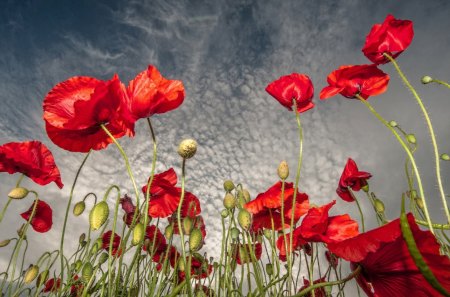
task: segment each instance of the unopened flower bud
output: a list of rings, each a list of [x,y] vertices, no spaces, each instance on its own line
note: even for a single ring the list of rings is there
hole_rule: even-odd
[[[174,232],[173,226],[174,225],[170,224],[168,225],[167,225],[165,229],[164,234],[167,239],[169,239],[173,237],[173,230]]]
[[[47,281],[49,275],[49,271],[47,270],[45,270],[41,272],[38,276],[36,280],[36,283],[38,288],[42,285]]]
[[[273,276],[273,265],[271,263],[267,263],[266,265],[266,269],[267,275],[271,276],[272,274]]]
[[[20,228],[17,231],[17,233],[19,237],[23,237],[25,240],[26,236],[24,232],[26,231],[25,230],[25,226],[27,225],[23,224],[22,224]]]
[[[288,165],[286,161],[282,161],[279,165],[277,171],[279,176],[281,180],[286,180],[288,178],[289,174],[289,169]]]
[[[99,257],[98,261],[99,265],[101,265],[107,261],[109,256],[108,253],[104,252],[105,253],[102,253]]]
[[[227,192],[231,192],[235,187],[234,183],[230,180],[226,180],[223,185],[224,186],[224,190]]]
[[[27,284],[31,283],[37,276],[39,272],[39,267],[36,265],[30,265],[26,272],[25,271],[24,279],[24,283]]]
[[[246,189],[245,189],[242,191],[245,202],[248,203],[250,200],[250,194],[248,190]]]
[[[361,187],[362,190],[367,193],[369,192],[369,185],[367,182],[365,185]]]
[[[7,246],[11,241],[11,239],[8,239],[0,241],[0,248],[3,247]]]
[[[83,267],[82,272],[82,277],[85,282],[89,282],[93,274],[93,267],[91,263],[90,262],[86,262]]]
[[[429,76],[423,76],[421,80],[422,84],[427,84],[432,82],[434,80]]]
[[[29,191],[28,189],[21,187],[17,187],[10,191],[10,192],[8,195],[9,198],[12,199],[22,199],[26,197],[28,195]]]
[[[185,217],[182,222],[183,228],[183,230],[184,234],[189,235],[190,235],[191,231],[193,227],[193,222],[191,218],[189,217]]]
[[[228,217],[229,213],[227,209],[223,209],[221,212],[221,213],[222,218],[224,218]]]
[[[191,139],[186,139],[180,142],[178,149],[178,153],[182,158],[187,159],[191,158],[195,155],[197,148],[197,143],[195,140]]]
[[[189,247],[191,252],[195,252],[201,249],[203,245],[203,236],[200,229],[196,228],[194,228],[191,232],[189,239]]]
[[[450,156],[448,154],[444,153],[442,154],[441,154],[440,158],[445,161],[450,161]]]
[[[264,236],[268,239],[270,240],[272,236],[272,231],[268,229],[264,229],[263,232]]]
[[[415,199],[415,201],[418,207],[422,210],[424,209],[424,204],[422,198],[418,197]]]
[[[73,213],[75,216],[79,216],[80,215],[84,212],[85,208],[85,206],[86,206],[84,201],[80,201],[76,203],[73,208]]]
[[[377,213],[384,213],[385,209],[384,203],[379,199],[375,199],[374,202],[374,206]]]
[[[389,122],[389,124],[390,126],[395,128],[396,126],[397,128],[398,124],[396,121],[393,120]]]
[[[412,144],[416,144],[417,141],[415,135],[413,134],[408,134],[406,137],[407,141]]]
[[[236,200],[234,196],[230,193],[228,191],[225,196],[223,201],[223,205],[224,205],[226,209],[233,209],[236,205]]]
[[[412,190],[410,193],[410,198],[415,199],[417,196],[417,191],[416,190]]]
[[[96,254],[101,248],[103,243],[102,238],[98,238],[94,243],[91,250],[92,254]]]
[[[230,230],[231,236],[231,238],[234,240],[238,240],[240,233],[239,229],[234,227]]]
[[[138,245],[144,238],[144,225],[140,222],[138,223],[137,223],[133,230],[132,245]]]
[[[109,215],[109,209],[108,205],[105,201],[101,201],[94,206],[90,213],[89,218],[89,223],[92,231],[93,230],[98,230],[106,221]]]
[[[81,244],[84,240],[85,242],[86,234],[84,233],[82,233],[79,238],[79,243]]]
[[[252,223],[252,218],[250,213],[244,208],[241,208],[238,214],[238,221],[240,225],[244,230],[248,230],[250,227]]]
[[[74,269],[75,271],[79,271],[80,270],[83,263],[81,260],[77,260],[74,264]]]

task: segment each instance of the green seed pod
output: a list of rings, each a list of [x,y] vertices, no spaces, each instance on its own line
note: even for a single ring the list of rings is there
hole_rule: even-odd
[[[93,230],[98,230],[106,221],[109,215],[109,209],[108,205],[105,201],[101,201],[94,206],[90,213],[89,218],[89,223],[92,231]]]
[[[440,158],[445,161],[450,161],[450,156],[448,154],[444,153],[442,154],[441,154]]]
[[[245,209],[244,208],[240,210],[238,214],[238,221],[240,225],[244,230],[248,230],[250,227],[252,223],[252,217],[250,213]]]
[[[389,122],[389,124],[390,126],[395,128],[396,126],[397,128],[398,124],[397,122],[392,120],[392,121]]]
[[[267,264],[266,265],[266,271],[269,276],[273,275],[273,264],[269,263]]]
[[[272,231],[268,229],[264,229],[263,232],[264,236],[268,239],[270,240],[272,236]]]
[[[406,137],[407,141],[412,144],[416,144],[417,141],[415,135],[413,134],[408,134]]]
[[[230,180],[226,180],[223,185],[224,189],[227,193],[231,192],[235,187],[234,183]]]
[[[238,240],[240,234],[240,230],[237,228],[233,227],[230,231],[231,238],[234,240]]]
[[[243,192],[244,201],[247,203],[250,201],[250,194],[248,190],[244,189]]]
[[[223,209],[221,212],[221,213],[222,218],[224,218],[228,217],[229,213],[227,209]]]
[[[24,279],[24,283],[27,284],[31,283],[37,276],[39,272],[39,267],[36,265],[30,265],[26,272],[25,271]]]
[[[168,225],[167,225],[164,232],[166,238],[169,239],[173,237],[173,235],[174,229],[172,224]]]
[[[77,271],[79,271],[81,269],[82,265],[83,264],[81,260],[77,260],[74,264],[76,272]]]
[[[384,203],[379,199],[375,199],[374,204],[375,209],[377,213],[384,213],[385,209]]]
[[[105,252],[103,253],[99,256],[98,263],[100,265],[101,265],[107,261],[109,256],[108,253]]]
[[[189,235],[190,234],[193,227],[193,222],[191,218],[189,217],[184,217],[182,223],[183,227],[183,231],[185,235]]]
[[[75,216],[79,216],[84,212],[86,205],[84,201],[80,201],[76,203],[73,208],[73,213]]]
[[[137,223],[133,230],[133,236],[132,241],[131,241],[134,246],[139,244],[144,238],[144,225],[140,222],[138,223]]]
[[[230,193],[228,191],[225,196],[223,201],[223,205],[224,205],[226,209],[233,209],[236,205],[236,200],[234,196]]]
[[[21,187],[17,187],[10,191],[10,192],[8,195],[9,198],[12,199],[22,199],[26,197],[28,195],[29,191],[28,189]]]
[[[178,153],[183,159],[187,159],[191,158],[195,155],[197,148],[197,143],[195,140],[191,139],[186,139],[180,142],[178,149]]]
[[[3,247],[7,246],[11,241],[11,239],[8,239],[0,241],[0,248]]]
[[[42,285],[48,280],[49,272],[48,270],[45,270],[41,272],[38,276],[36,280],[36,284],[38,288]]]
[[[189,247],[191,252],[195,252],[201,249],[203,245],[203,236],[200,229],[196,228],[194,228],[191,232],[189,239]]]
[[[286,161],[282,161],[279,165],[277,170],[278,176],[279,176],[281,180],[286,180],[288,178],[289,174],[289,169],[288,165]]]
[[[422,84],[428,84],[432,82],[434,80],[429,76],[423,76],[421,80]]]
[[[89,282],[93,274],[93,267],[91,263],[90,262],[86,262],[83,267],[82,272],[82,278],[86,283]]]

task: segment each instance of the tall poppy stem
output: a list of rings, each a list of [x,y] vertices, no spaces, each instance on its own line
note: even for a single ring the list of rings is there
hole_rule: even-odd
[[[420,97],[416,91],[410,83],[406,77],[393,57],[386,53],[382,54],[392,62],[398,73],[408,89],[410,90],[419,106],[425,118],[426,124],[427,124],[433,147],[435,159],[435,165],[438,187],[440,194],[445,213],[447,218],[447,221],[450,225],[450,211],[449,211],[444,191],[441,178],[439,153],[436,139],[433,127],[428,113]]]
[[[434,78],[430,81],[433,82],[434,82],[444,86],[450,89],[450,84],[444,81],[435,79]]]
[[[415,160],[408,146],[393,127],[391,127],[387,121],[372,107],[370,103],[359,95],[357,94],[356,96],[375,116],[381,122],[392,132],[407,154],[410,161],[415,174],[419,190],[420,196],[422,197],[424,206],[424,210],[429,229],[434,235],[434,231],[431,220],[428,210],[425,197],[421,179]]]
[[[350,194],[356,203],[358,209],[360,214],[361,220],[362,229],[363,233],[365,232],[365,228],[364,217],[360,204],[358,200],[354,194],[351,188],[349,187],[348,186],[348,190]]]

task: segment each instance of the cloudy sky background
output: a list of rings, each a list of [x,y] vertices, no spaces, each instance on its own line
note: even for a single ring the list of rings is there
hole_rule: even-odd
[[[448,33],[450,5],[447,1],[270,1],[3,1],[0,5],[0,143],[35,139],[44,142],[53,152],[66,187],[60,192],[54,184],[42,188],[28,181],[23,184],[39,192],[42,199],[50,203],[54,210],[54,227],[44,235],[31,232],[29,239],[32,247],[27,262],[31,262],[45,251],[58,249],[62,223],[71,185],[84,155],[62,151],[47,138],[42,117],[42,102],[47,92],[57,83],[75,75],[84,75],[108,80],[115,72],[126,83],[150,64],[156,65],[165,77],[183,80],[187,96],[181,108],[167,114],[154,116],[152,120],[159,144],[157,172],[173,167],[180,174],[181,161],[176,152],[177,144],[185,137],[197,139],[199,146],[196,156],[187,163],[187,189],[200,197],[208,232],[205,251],[219,257],[220,235],[219,213],[222,208],[223,180],[230,179],[247,187],[253,198],[277,181],[276,168],[281,160],[287,160],[293,173],[296,166],[298,143],[295,117],[265,92],[265,86],[282,75],[298,72],[308,74],[316,87],[315,108],[302,115],[305,136],[301,191],[308,193],[312,203],[321,204],[337,199],[333,214],[349,213],[358,219],[355,205],[340,201],[335,192],[340,175],[348,157],[353,157],[361,170],[372,172],[371,189],[386,203],[388,218],[398,217],[401,194],[407,187],[403,169],[405,154],[388,130],[379,123],[361,103],[338,96],[321,103],[317,96],[326,83],[326,76],[340,65],[369,63],[360,50],[372,25],[383,21],[388,13],[414,22],[415,37],[409,49],[400,56],[398,61],[424,100],[432,117],[441,151],[450,151],[449,91],[437,85],[421,85],[419,79],[426,74],[443,80],[450,81],[450,37]],[[419,108],[410,94],[402,85],[392,65],[386,65],[381,68],[391,75],[389,90],[382,95],[369,100],[386,119],[394,119],[407,131],[416,134],[419,145],[417,157],[433,217],[443,222],[443,213],[436,187],[431,146]],[[78,201],[91,190],[101,196],[110,184],[119,184],[123,194],[133,192],[118,150],[112,145],[105,150],[92,153],[76,187],[74,202]],[[119,140],[129,155],[139,185],[144,184],[150,172],[152,147],[146,121],[141,121],[136,126],[137,137]],[[31,200],[13,201],[0,228],[0,240],[16,236],[15,231],[24,220],[18,215],[31,205]],[[70,214],[66,250],[71,252],[80,233],[87,230],[87,215],[77,219]],[[6,202],[6,196],[19,176],[2,173],[0,181],[1,208]],[[361,194],[361,199],[370,226],[376,226],[370,206]],[[0,250],[0,267],[5,267],[12,251],[9,247]],[[448,192],[449,164],[442,165],[443,181]]]

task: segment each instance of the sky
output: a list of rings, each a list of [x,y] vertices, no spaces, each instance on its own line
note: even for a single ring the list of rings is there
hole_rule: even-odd
[[[50,148],[60,169],[65,187],[60,191],[54,184],[42,187],[27,180],[22,184],[40,193],[41,198],[53,206],[54,224],[51,231],[45,234],[31,233],[27,263],[32,262],[45,251],[58,249],[62,224],[72,182],[84,155],[65,151],[53,144],[46,135],[42,114],[42,100],[54,85],[73,76],[90,76],[107,80],[115,73],[126,83],[150,64],[155,65],[165,77],[184,81],[186,92],[185,102],[175,111],[151,117],[158,142],[157,173],[172,167],[181,174],[181,161],[176,151],[178,143],[185,138],[194,138],[198,143],[197,155],[187,162],[186,189],[200,198],[208,233],[203,251],[215,257],[219,257],[220,235],[219,213],[223,208],[223,180],[230,179],[245,186],[254,198],[277,181],[276,169],[281,160],[286,160],[290,166],[292,182],[297,160],[298,142],[295,116],[264,91],[267,84],[281,76],[295,72],[307,74],[315,85],[315,108],[301,115],[304,131],[304,159],[299,190],[308,194],[312,203],[320,205],[337,199],[333,214],[348,213],[358,219],[356,205],[342,202],[335,192],[343,168],[349,156],[356,161],[360,169],[372,173],[370,187],[385,203],[390,220],[398,217],[401,194],[408,189],[403,169],[405,153],[392,135],[361,103],[338,96],[322,102],[317,96],[326,83],[326,76],[341,65],[370,63],[361,52],[365,37],[373,24],[382,22],[389,13],[400,19],[413,20],[415,34],[412,44],[397,60],[423,99],[432,119],[441,152],[450,152],[449,91],[441,86],[420,84],[420,77],[427,75],[446,81],[450,81],[450,34],[450,2],[444,0],[422,1],[360,1],[352,0],[330,1],[72,1],[49,0],[45,1],[2,1],[0,5],[0,144],[16,141],[40,140]],[[433,218],[443,223],[443,213],[436,186],[431,142],[418,106],[398,77],[393,66],[389,64],[380,67],[392,77],[387,93],[370,99],[371,104],[388,120],[395,120],[407,131],[416,135],[419,147],[416,154]],[[119,185],[123,194],[133,192],[122,160],[115,146],[111,145],[106,149],[92,153],[75,188],[74,203],[92,191],[101,196],[112,183]],[[134,138],[121,138],[120,142],[129,156],[138,185],[144,185],[150,173],[152,150],[149,131],[145,121],[139,121]],[[16,236],[16,231],[24,221],[19,214],[29,208],[31,200],[13,201],[0,228],[0,240]],[[69,215],[66,252],[73,251],[79,235],[87,230],[87,212],[81,217]],[[6,203],[7,194],[14,186],[18,176],[0,173],[0,208]],[[369,227],[377,226],[369,204],[361,194],[362,207]],[[0,249],[0,268],[10,259],[10,247]],[[442,163],[444,188],[450,177],[450,164]]]

